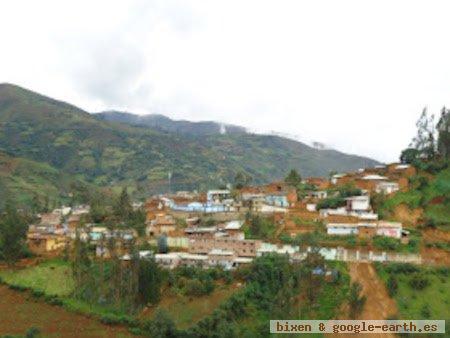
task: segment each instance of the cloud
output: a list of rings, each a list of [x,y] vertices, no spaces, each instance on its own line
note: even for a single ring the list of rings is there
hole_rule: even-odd
[[[373,157],[387,161],[395,160],[414,134],[415,122],[425,104],[435,113],[444,105],[449,106],[450,71],[447,16],[450,5],[445,1],[423,2],[414,0],[365,2],[356,0],[280,1],[247,0],[209,1],[136,0],[126,1],[42,1],[5,0],[0,3],[0,39],[2,46],[0,57],[0,81],[13,82],[78,105],[87,110],[122,109],[139,113],[163,113],[175,118],[197,120],[213,120],[242,125],[252,130],[263,131],[274,130],[300,136],[304,141],[320,141],[344,151]]]

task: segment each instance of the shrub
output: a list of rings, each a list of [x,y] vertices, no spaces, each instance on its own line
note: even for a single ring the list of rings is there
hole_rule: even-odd
[[[119,316],[112,314],[106,314],[101,316],[100,320],[103,324],[110,325],[117,325],[122,324],[122,320]]]
[[[373,239],[373,243],[376,248],[386,250],[394,250],[398,249],[400,245],[400,241],[394,238],[387,237],[385,236],[375,236]]]
[[[23,292],[27,290],[27,287],[15,284],[10,284],[9,287],[11,290],[15,290],[18,291]]]
[[[411,264],[407,263],[399,263],[395,264],[389,264],[386,268],[387,273],[392,273],[397,274],[395,273],[410,274],[415,273],[420,271],[419,268]]]
[[[396,278],[391,274],[388,279],[387,282],[387,287],[389,296],[392,297],[397,293],[398,288],[398,284]]]
[[[35,338],[39,336],[40,334],[40,329],[35,327],[32,327],[28,329],[25,334],[25,338]]]
[[[431,311],[430,307],[428,303],[425,303],[422,307],[420,311],[422,317],[425,318],[430,318],[431,316]]]
[[[422,290],[428,286],[429,286],[430,282],[428,278],[422,273],[415,273],[411,278],[409,281],[409,284],[413,289],[418,290]]]
[[[39,298],[41,297],[44,296],[44,292],[41,290],[34,290],[30,293],[34,296],[32,297]]]
[[[334,197],[330,198],[327,198],[322,200],[318,202],[316,206],[316,210],[327,209],[335,209],[346,205],[346,200],[342,198],[338,197]]]

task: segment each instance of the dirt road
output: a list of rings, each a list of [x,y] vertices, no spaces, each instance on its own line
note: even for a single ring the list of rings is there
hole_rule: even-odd
[[[397,307],[395,301],[388,296],[384,283],[379,278],[372,264],[368,263],[349,263],[349,270],[352,282],[359,282],[363,289],[362,293],[367,297],[363,312],[357,319],[378,320],[385,319],[397,313]],[[335,335],[326,335],[329,337],[362,337],[375,338],[379,337],[388,338],[396,338],[396,336],[391,334],[355,334],[351,335],[343,334],[337,334]],[[338,319],[348,319],[348,309],[345,314]]]

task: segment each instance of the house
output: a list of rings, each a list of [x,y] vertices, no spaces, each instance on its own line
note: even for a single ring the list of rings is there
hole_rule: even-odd
[[[342,183],[342,181],[344,181],[347,174],[343,173],[338,173],[340,174],[334,174],[331,178],[331,183],[334,185],[338,185]]]
[[[257,251],[257,256],[261,256],[267,254],[273,253],[282,254],[293,255],[299,252],[299,248],[298,246],[286,245],[282,245],[280,246],[275,244],[267,243],[262,243],[260,247]]]
[[[207,193],[207,203],[216,204],[221,204],[226,201],[232,201],[231,192],[228,190],[209,190]]]
[[[226,270],[227,270],[231,269],[236,258],[236,253],[230,250],[218,249],[212,249],[208,254],[208,260],[210,265],[213,266],[220,266]]]
[[[61,216],[66,216],[71,212],[72,208],[70,207],[63,206],[60,208],[55,209],[51,212],[54,214],[59,214]]]
[[[379,183],[383,181],[387,181],[388,179],[387,177],[376,174],[369,174],[356,179],[355,181],[355,185],[359,188],[364,190],[373,191],[374,191],[376,187]]]
[[[308,193],[308,197],[315,199],[324,199],[328,197],[328,192],[325,190],[319,190],[317,191],[309,191]]]
[[[367,211],[371,209],[370,200],[370,196],[366,195],[361,195],[363,196],[355,196],[349,197],[345,199],[347,203],[346,209],[349,211],[362,212]]]
[[[181,257],[180,253],[176,252],[168,252],[170,253],[160,254],[155,254],[154,256],[155,258],[155,262],[163,266],[164,267],[171,269],[177,267],[181,262]]]
[[[70,215],[67,221],[67,223],[69,230],[75,230],[76,228],[80,226],[80,214],[73,214],[71,215]]]
[[[327,234],[332,235],[357,235],[364,238],[371,238],[374,236],[383,236],[395,238],[400,239],[402,236],[402,224],[397,222],[378,221],[378,222],[350,223],[330,223],[326,225],[327,230]]]
[[[356,222],[355,224],[349,223],[330,223],[326,225],[328,235],[353,235],[358,233],[358,225]]]
[[[156,215],[154,219],[150,221],[146,228],[146,232],[147,236],[157,236],[163,234],[168,234],[175,231],[176,229],[176,222],[174,218],[170,215],[168,215],[164,213],[160,213]]]
[[[330,183],[328,179],[323,177],[309,177],[305,179],[305,183],[312,185],[313,185],[318,188],[316,189],[323,190],[329,188]]]
[[[240,220],[234,220],[236,221],[231,221],[224,223],[226,224],[219,225],[219,229],[227,235],[227,236],[240,239],[244,239],[246,237],[245,236],[241,229],[244,223],[244,221]]]
[[[72,215],[81,215],[88,214],[90,211],[90,207],[91,206],[82,204],[83,205],[78,205],[72,208]]]
[[[184,230],[189,239],[210,239],[214,238],[216,233],[219,229],[215,226],[211,226],[213,227],[189,227]]]
[[[286,208],[290,206],[289,205],[288,199],[286,194],[282,193],[271,193],[273,194],[269,194],[265,195],[265,203],[271,206],[282,207]]]
[[[189,252],[197,254],[208,254],[211,250],[216,249],[220,249],[234,252],[236,256],[245,257],[256,257],[257,250],[260,248],[262,242],[259,240],[240,239],[225,237],[216,237],[218,238],[206,239],[208,238],[200,239],[191,239],[189,245]]]
[[[28,247],[32,253],[39,255],[63,249],[67,244],[65,236],[53,234],[36,232],[27,233],[27,243]]]
[[[50,227],[54,227],[55,228],[60,226],[61,224],[61,214],[59,213],[55,213],[51,212],[53,213],[42,213],[40,216],[40,226]]]
[[[395,192],[399,191],[399,184],[396,182],[381,182],[377,184],[375,190],[377,193],[381,193],[386,195],[391,194]]]

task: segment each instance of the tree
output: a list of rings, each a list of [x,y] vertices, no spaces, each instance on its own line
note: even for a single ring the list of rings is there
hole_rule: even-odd
[[[306,296],[309,304],[314,304],[316,300],[319,295],[320,290],[324,280],[325,270],[325,264],[324,257],[318,252],[318,248],[313,248],[313,250],[308,253],[302,265],[302,289],[305,290]]]
[[[127,189],[128,188],[124,187],[115,206],[115,214],[117,217],[119,221],[124,222],[128,221],[133,211],[129,195],[128,194]]]
[[[441,111],[441,116],[439,120],[437,125],[438,135],[438,146],[437,144],[439,154],[445,159],[450,158],[450,115],[449,110],[443,107]]]
[[[160,300],[161,296],[162,273],[161,269],[155,261],[154,258],[145,258],[139,260],[139,268],[138,291],[138,295],[139,303],[143,305],[149,303],[156,304]]]
[[[392,297],[397,293],[398,285],[396,278],[391,274],[388,279],[387,282],[387,287],[389,296]]]
[[[235,189],[241,189],[245,186],[249,185],[252,181],[252,177],[244,172],[241,171],[237,173],[234,179],[234,183]]]
[[[405,164],[410,164],[414,163],[414,161],[418,159],[420,154],[418,150],[414,148],[407,148],[402,151],[400,157],[400,161]]]
[[[5,212],[0,222],[0,258],[2,258],[6,261],[8,265],[13,265],[18,259],[22,257],[24,253],[25,241],[27,230],[27,226],[25,218],[18,214],[16,209],[12,205],[8,204]]]
[[[145,230],[146,226],[145,222],[146,220],[146,216],[145,211],[141,208],[137,210],[132,212],[130,216],[130,226],[137,231],[139,236],[144,236],[145,234]]]
[[[301,177],[299,173],[295,169],[291,169],[287,176],[286,175],[285,181],[287,184],[296,187],[301,183]]]
[[[157,245],[158,247],[158,252],[161,253],[167,253],[168,251],[168,243],[167,236],[164,234],[163,234],[158,237]]]
[[[351,319],[355,319],[362,311],[364,307],[366,300],[366,296],[361,296],[360,294],[362,290],[362,289],[361,285],[357,282],[353,282],[351,285],[350,289],[349,298],[349,315]]]
[[[428,159],[433,159],[436,153],[436,139],[435,141],[436,130],[434,122],[434,114],[428,117],[427,108],[424,108],[420,117],[416,124],[417,130],[417,135],[413,139],[411,143],[411,147],[418,150],[420,157]]]
[[[178,336],[177,330],[174,321],[170,317],[168,313],[163,310],[158,309],[155,314],[153,320],[146,322],[144,326],[145,336],[155,338],[174,338]]]

